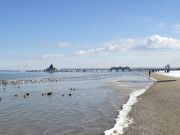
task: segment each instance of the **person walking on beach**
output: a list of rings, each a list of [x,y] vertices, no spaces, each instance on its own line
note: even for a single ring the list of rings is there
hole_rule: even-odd
[[[149,70],[149,77],[151,74],[151,70]]]

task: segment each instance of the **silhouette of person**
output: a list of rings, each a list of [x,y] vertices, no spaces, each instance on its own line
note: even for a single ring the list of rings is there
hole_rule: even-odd
[[[151,70],[149,70],[149,77],[151,74]]]

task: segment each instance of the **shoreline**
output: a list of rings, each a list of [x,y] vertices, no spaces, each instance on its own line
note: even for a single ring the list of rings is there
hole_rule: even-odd
[[[131,112],[133,107],[136,102],[138,102],[138,97],[142,95],[144,93],[153,85],[154,85],[154,83],[148,86],[146,86],[146,88],[136,90],[130,93],[129,97],[126,103],[122,105],[120,110],[117,111],[119,112],[117,118],[115,119],[115,123],[113,127],[112,128],[105,131],[104,132],[103,134],[106,135],[119,135],[124,133],[125,131],[129,126],[129,125],[133,123],[133,118],[129,116],[130,112]],[[151,80],[156,81],[158,81],[151,77],[150,78]]]
[[[124,135],[179,135],[180,133],[180,114],[179,116],[180,108],[180,78],[162,75],[154,74],[150,76],[157,80],[157,82],[155,83],[147,89],[145,93],[144,93],[138,97],[138,103],[134,104],[132,108],[132,110],[129,114],[129,118],[133,118],[133,123],[129,125],[127,129],[125,130]]]

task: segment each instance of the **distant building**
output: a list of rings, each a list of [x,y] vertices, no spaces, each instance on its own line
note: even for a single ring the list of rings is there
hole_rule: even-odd
[[[119,69],[117,70],[121,69],[125,70],[125,69],[129,70],[131,68],[127,66],[126,67],[122,67],[120,66],[118,67],[112,67],[109,69],[114,70],[115,70]]]
[[[52,64],[51,64],[49,68],[45,69],[44,72],[51,72],[49,73],[57,72],[57,68],[54,68]]]
[[[131,71],[130,67],[126,66],[127,67],[123,67],[119,66],[120,67],[112,67],[111,66],[110,71],[114,70],[119,71],[117,70],[127,71]]]

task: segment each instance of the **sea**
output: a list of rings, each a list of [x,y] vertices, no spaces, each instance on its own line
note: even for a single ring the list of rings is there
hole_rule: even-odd
[[[39,72],[13,71],[0,71],[0,135],[119,135],[123,134],[130,123],[134,120],[127,115],[131,111],[132,105],[138,101],[137,97],[147,90],[146,89],[154,83],[151,77],[145,76],[146,72],[92,72],[57,72],[53,73]],[[28,92],[29,96],[25,96]],[[50,92],[53,94],[48,95]]]

